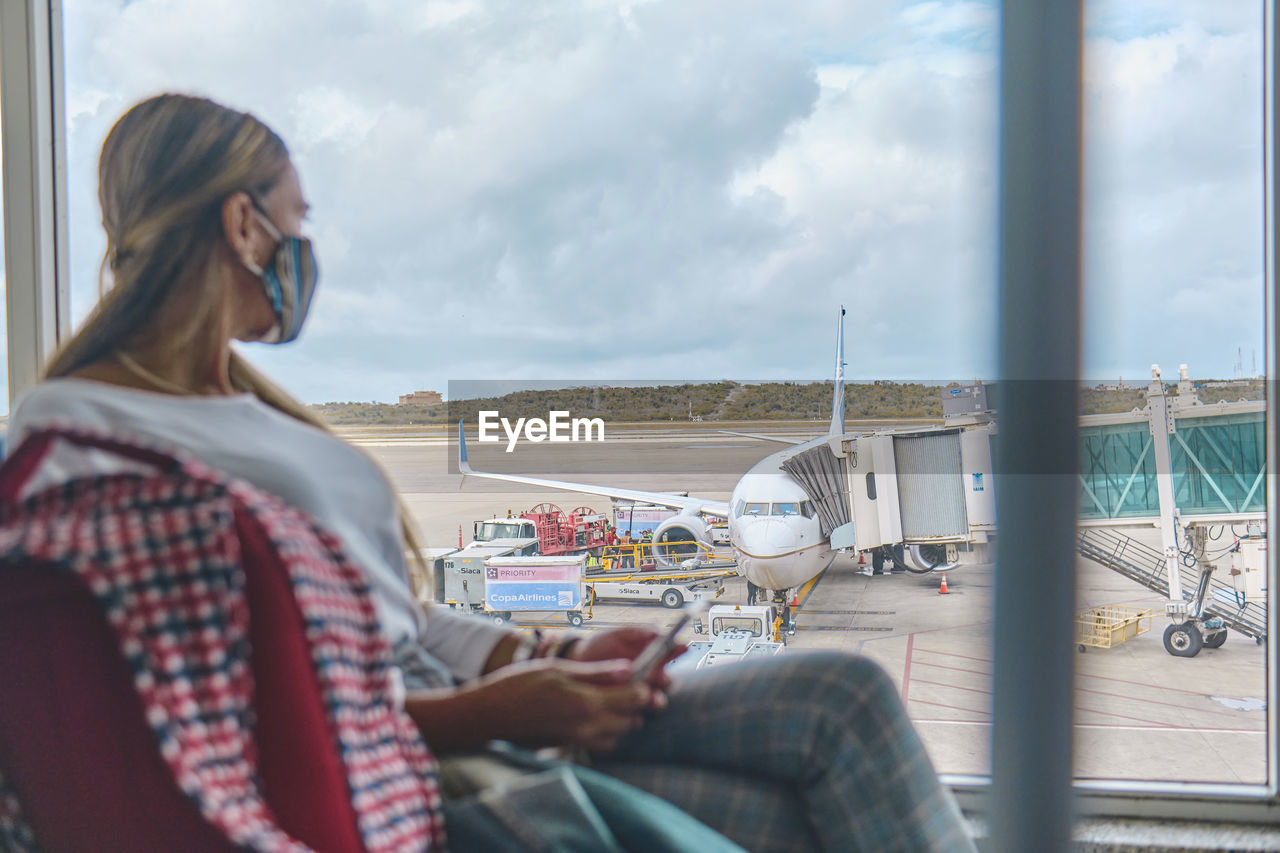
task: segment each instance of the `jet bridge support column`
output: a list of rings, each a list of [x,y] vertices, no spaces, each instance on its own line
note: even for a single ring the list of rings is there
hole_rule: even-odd
[[[1152,379],[1147,390],[1149,420],[1155,464],[1160,520],[1161,540],[1169,589],[1169,600],[1166,604],[1166,614],[1182,622],[1187,614],[1181,585],[1178,511],[1173,492],[1170,436],[1174,431],[1175,419],[1171,410],[1172,401],[1163,385],[1159,365],[1151,365]]]

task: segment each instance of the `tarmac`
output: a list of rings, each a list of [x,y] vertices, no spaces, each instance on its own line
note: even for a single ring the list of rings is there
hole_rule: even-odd
[[[1206,649],[1194,658],[1173,658],[1163,648],[1163,598],[1093,562],[1077,559],[1077,609],[1116,604],[1155,609],[1150,631],[1109,649],[1095,648],[1076,654],[1075,763],[1079,778],[1262,784],[1266,779],[1265,647],[1233,631],[1220,649]],[[843,555],[801,591],[796,633],[788,639],[787,654],[808,648],[840,649],[873,658],[890,674],[940,774],[987,775],[991,742],[992,600],[994,568],[989,564],[967,565],[947,573],[949,594],[939,595],[939,576],[904,573],[874,576],[852,556]],[[471,455],[474,468],[656,491],[676,491],[725,500],[741,473],[782,445],[723,435],[706,424],[612,427],[603,443],[523,447],[506,458],[490,447]],[[349,429],[347,435],[378,458],[404,496],[430,546],[443,547],[471,541],[471,522],[550,501],[567,510],[585,505],[607,512],[609,499],[462,477],[449,470],[454,449],[441,428]],[[638,623],[659,629],[674,623],[674,612],[656,604],[599,603],[581,631]],[[807,437],[821,431],[820,424],[723,425],[729,429]],[[568,627],[564,620],[547,613],[516,618],[516,625]],[[745,581],[733,578],[727,585],[722,603],[746,603]],[[1147,528],[1130,532],[1143,538],[1155,535]]]

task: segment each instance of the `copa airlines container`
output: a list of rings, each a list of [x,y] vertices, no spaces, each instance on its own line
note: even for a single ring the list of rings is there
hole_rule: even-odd
[[[577,626],[583,622],[585,555],[573,556],[491,557],[484,562],[485,584],[484,610],[498,622],[508,621],[514,612],[554,612],[565,613],[571,625]]]

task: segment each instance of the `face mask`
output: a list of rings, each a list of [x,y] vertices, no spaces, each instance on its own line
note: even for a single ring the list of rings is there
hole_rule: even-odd
[[[277,249],[265,269],[250,261],[244,261],[245,266],[261,278],[276,320],[272,328],[260,338],[261,342],[279,344],[291,342],[298,337],[309,310],[318,279],[318,269],[310,239],[283,235],[255,206],[254,211],[263,227],[278,243]]]

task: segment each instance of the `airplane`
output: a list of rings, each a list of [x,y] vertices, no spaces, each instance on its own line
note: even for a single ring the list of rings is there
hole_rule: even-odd
[[[665,521],[654,533],[654,552],[660,561],[677,562],[685,551],[666,543],[710,542],[704,516],[723,518],[728,522],[730,543],[740,574],[785,608],[795,590],[830,566],[839,551],[853,546],[852,521],[824,534],[815,497],[784,467],[787,462],[812,449],[844,436],[845,392],[843,325],[845,309],[841,307],[837,330],[835,376],[830,424],[827,433],[807,441],[745,433],[730,434],[785,443],[792,446],[761,459],[738,480],[727,502],[707,498],[576,483],[516,475],[476,471],[469,465],[462,420],[458,422],[459,470],[463,475],[609,497],[619,500],[677,508],[678,513]],[[913,571],[950,570],[954,565],[930,565],[927,561]]]

